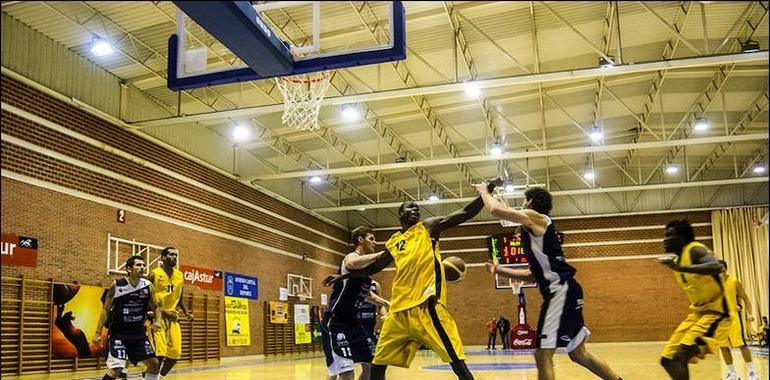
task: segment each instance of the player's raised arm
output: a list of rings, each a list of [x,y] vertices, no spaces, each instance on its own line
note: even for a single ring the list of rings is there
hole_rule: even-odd
[[[331,275],[326,277],[323,282],[326,287],[348,278],[361,278],[372,275],[381,271],[394,261],[390,252],[387,249],[377,254],[371,254],[377,258],[369,265],[359,270],[354,270],[344,275]]]
[[[529,269],[517,269],[506,267],[501,266],[498,264],[494,264],[490,262],[487,262],[486,265],[487,270],[492,274],[498,274],[505,277],[515,280],[531,282],[536,280],[533,274]]]
[[[483,201],[481,197],[477,197],[463,208],[445,216],[439,216],[430,218],[426,218],[423,222],[426,228],[430,231],[431,237],[436,237],[442,232],[447,229],[458,225],[476,216],[482,209],[484,205]],[[501,178],[497,178],[489,183],[484,185],[490,191],[503,182]]]
[[[541,236],[545,231],[547,224],[546,220],[536,211],[527,209],[523,210],[518,210],[510,208],[501,201],[493,197],[488,187],[483,183],[475,186],[477,189],[486,209],[495,217],[521,224],[533,231],[536,236]]]

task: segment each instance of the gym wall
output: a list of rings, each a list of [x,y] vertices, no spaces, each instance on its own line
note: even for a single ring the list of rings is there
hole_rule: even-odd
[[[259,300],[250,302],[251,334],[252,345],[248,347],[226,347],[223,332],[220,336],[223,356],[262,354],[263,348],[263,300],[278,300],[278,287],[285,287],[288,272],[313,278],[313,304],[318,304],[320,293],[331,293],[320,285],[326,275],[335,271],[345,253],[350,251],[347,231],[274,199],[234,179],[175,153],[8,76],[2,75],[2,120],[4,139],[2,143],[2,232],[38,238],[37,268],[3,265],[3,275],[107,286],[110,282],[106,260],[108,234],[124,239],[159,245],[173,245],[179,249],[181,264],[259,277]],[[117,222],[117,208],[128,210],[125,224]],[[187,284],[184,292],[202,292]]]

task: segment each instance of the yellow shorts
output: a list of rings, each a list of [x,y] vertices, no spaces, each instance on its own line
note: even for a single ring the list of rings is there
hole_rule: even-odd
[[[454,320],[444,305],[436,304],[434,298],[429,300],[417,306],[390,314],[384,320],[374,355],[373,364],[405,367],[409,366],[420,347],[424,345],[439,355],[442,360],[447,363],[465,359],[464,348]]]
[[[156,356],[179,360],[181,356],[181,344],[182,338],[180,325],[178,321],[173,321],[166,319],[162,319],[162,327],[159,331],[149,334],[151,337],[150,341]]]
[[[736,313],[731,315],[732,324],[731,324],[727,338],[720,342],[720,347],[725,347],[736,348],[746,346],[746,343],[744,337],[744,323],[743,318],[738,314]]]
[[[700,346],[701,354],[716,353],[718,348],[718,343],[727,337],[732,321],[729,317],[721,314],[696,312],[692,312],[687,317],[676,329],[669,339],[661,354],[664,358],[673,359],[674,355],[681,345],[685,345],[692,346],[696,345]]]

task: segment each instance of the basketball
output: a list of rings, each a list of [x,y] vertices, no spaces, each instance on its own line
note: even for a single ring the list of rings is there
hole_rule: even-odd
[[[444,268],[445,276],[448,284],[456,283],[460,282],[464,278],[466,271],[466,265],[464,261],[460,258],[456,256],[452,256],[444,259],[442,263]]]
[[[53,288],[53,303],[59,305],[65,304],[71,300],[79,290],[79,285],[63,284],[55,284]]]

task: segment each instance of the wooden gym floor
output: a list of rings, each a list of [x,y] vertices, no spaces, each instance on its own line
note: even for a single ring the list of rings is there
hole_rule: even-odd
[[[321,355],[303,357],[284,357],[264,359],[241,360],[225,359],[219,363],[206,365],[181,363],[166,379],[175,380],[194,378],[210,380],[244,380],[249,379],[272,380],[326,380],[325,361]],[[658,363],[663,342],[643,342],[639,343],[597,343],[588,345],[589,351],[606,360],[625,380],[669,379]],[[477,380],[537,380],[537,375],[532,354],[498,350],[490,353],[479,346],[473,346],[466,349],[467,362]],[[389,368],[387,375],[390,380],[410,380],[424,378],[432,380],[452,380],[456,379],[449,368],[440,361],[431,351],[420,351],[410,369]],[[710,354],[706,359],[690,367],[691,379],[704,380],[722,380],[725,368],[720,358]],[[567,355],[557,353],[555,358],[557,379],[568,380],[597,379],[592,374],[570,361]],[[103,371],[75,372],[47,375],[24,375],[20,380],[101,379]],[[768,379],[768,368],[767,349],[752,348],[754,362],[762,379]],[[745,367],[739,352],[734,350],[733,357],[740,377],[746,379]],[[139,378],[136,367],[130,367],[129,378]]]

